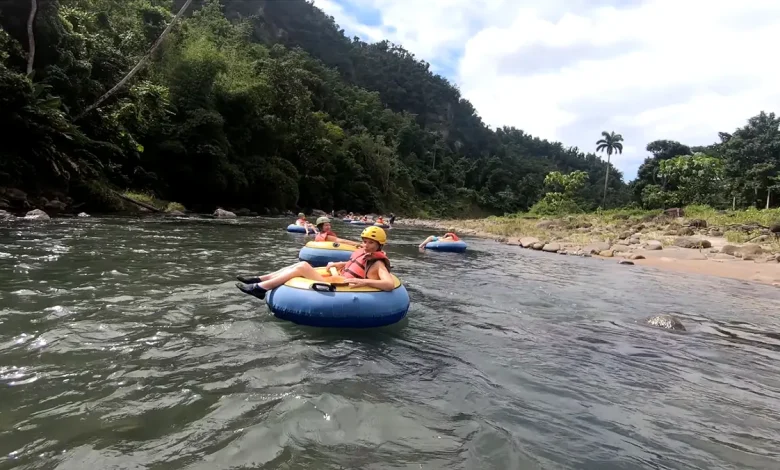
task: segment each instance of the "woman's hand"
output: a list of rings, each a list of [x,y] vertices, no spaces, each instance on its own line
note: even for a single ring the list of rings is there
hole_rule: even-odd
[[[330,277],[332,276],[331,269],[335,267],[334,263],[332,262],[330,262],[326,265],[326,269],[325,273],[322,273],[322,276],[325,277]]]
[[[351,286],[368,286],[368,279],[352,278],[348,278],[344,280]]]

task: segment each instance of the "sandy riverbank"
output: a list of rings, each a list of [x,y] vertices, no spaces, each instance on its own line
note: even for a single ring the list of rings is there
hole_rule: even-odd
[[[453,226],[460,235],[493,239],[500,242],[546,252],[591,257],[596,260],[630,261],[636,265],[689,273],[723,277],[768,284],[780,287],[780,248],[772,235],[758,235],[749,243],[729,243],[719,227],[708,227],[705,221],[697,220],[656,218],[651,220],[615,220],[603,223],[593,218],[589,221],[558,219],[522,220],[499,218],[471,220],[441,220],[407,219],[398,221],[397,225],[431,228],[433,233],[440,233]],[[744,230],[752,230],[756,227],[748,227]]]

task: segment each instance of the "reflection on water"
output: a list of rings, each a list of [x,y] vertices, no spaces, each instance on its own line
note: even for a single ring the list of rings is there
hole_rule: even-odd
[[[596,469],[659,468],[777,468],[780,445],[780,295],[775,288],[722,279],[688,276],[577,258],[547,255],[481,240],[471,240],[468,254],[420,253],[415,247],[426,234],[393,228],[388,252],[413,301],[408,320],[396,326],[368,331],[320,330],[274,320],[262,303],[234,289],[234,274],[272,270],[294,261],[305,237],[284,232],[288,221],[279,219],[199,220],[78,219],[45,223],[5,222],[0,227],[0,468],[333,468],[573,468]],[[683,333],[654,329],[636,322],[649,314],[676,311],[690,331]],[[339,234],[356,238],[360,228],[336,225]]]

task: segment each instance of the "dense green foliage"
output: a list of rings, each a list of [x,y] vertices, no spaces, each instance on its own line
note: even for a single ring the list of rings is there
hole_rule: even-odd
[[[692,155],[682,155],[659,162],[657,175],[661,178],[662,185],[649,184],[644,187],[642,195],[643,200],[649,208],[658,208],[696,204],[708,205],[717,202],[723,174],[723,163],[721,159],[699,153]]]
[[[686,146],[647,147],[655,155],[646,162],[632,188],[625,184],[619,171],[593,154],[533,137],[516,128],[489,129],[457,88],[401,47],[385,42],[370,44],[346,37],[332,19],[305,0],[196,0],[144,68],[129,84],[93,111],[87,109],[134,68],[186,0],[40,0],[34,27],[36,46],[33,75],[26,76],[28,1],[0,2],[0,128],[7,137],[0,152],[0,185],[37,191],[55,187],[79,197],[104,201],[105,186],[142,192],[195,209],[211,210],[214,206],[243,207],[262,212],[302,208],[393,211],[424,215],[461,215],[526,211],[555,191],[545,179],[549,173],[575,174],[582,185],[564,198],[579,210],[623,206],[634,200],[647,206],[677,201],[666,192],[681,190],[681,178],[660,177],[660,161],[692,153]],[[758,121],[704,152],[724,160],[723,173],[708,188],[719,188],[726,180],[732,186],[718,200],[694,199],[719,204],[726,193],[749,205],[777,187],[778,147],[770,153],[763,147],[772,123]],[[651,201],[642,198],[647,186],[660,195]]]
[[[582,171],[577,171],[567,174],[562,174],[556,171],[552,171],[545,178],[544,183],[546,191],[543,197],[531,208],[530,213],[538,215],[558,215],[582,212],[581,205],[583,204],[582,197],[578,194],[586,185],[588,181],[588,174]]]
[[[332,20],[304,0],[278,2],[194,1],[188,15],[170,34],[145,69],[122,90],[94,111],[81,114],[135,65],[168,24],[183,0],[63,0],[41,2],[35,24],[36,52],[33,77],[25,77],[28,3],[19,1],[1,8],[0,126],[15,138],[1,150],[0,184],[33,190],[53,186],[72,189],[84,182],[104,181],[117,188],[143,191],[199,209],[222,205],[260,210],[306,208],[402,211],[406,213],[455,214],[470,212],[511,212],[528,209],[543,196],[545,175],[551,171],[584,171],[590,176],[581,201],[588,209],[598,205],[598,182],[603,180],[606,166],[597,156],[533,137],[511,127],[490,131],[457,89],[403,49],[386,43],[370,44],[347,39]],[[629,193],[618,172],[610,191],[612,205],[622,204]]]
[[[647,150],[652,153],[639,169],[637,178],[633,183],[635,197],[645,208],[659,208],[692,204],[703,204],[724,208],[770,207],[778,205],[780,188],[780,120],[774,113],[762,113],[747,120],[747,124],[731,134],[719,132],[720,142],[706,147],[692,148],[674,141],[655,141],[647,145]]]

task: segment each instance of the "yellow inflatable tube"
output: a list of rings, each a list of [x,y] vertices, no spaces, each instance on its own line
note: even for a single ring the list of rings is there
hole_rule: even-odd
[[[325,242],[311,241],[306,243],[305,247],[313,249],[333,250],[354,252],[358,247],[353,245],[344,244],[340,244],[336,242],[324,241]]]
[[[325,266],[330,262],[343,262],[349,260],[351,256],[357,249],[355,245],[342,244],[335,242],[324,241],[322,242],[313,241],[306,244],[300,251],[298,256],[301,261],[306,261],[314,267],[321,267]]]
[[[335,288],[334,292],[384,292],[379,289],[365,286],[352,286],[340,284],[343,282],[343,278],[339,277],[337,279],[338,283],[332,284]],[[300,277],[290,279],[283,285],[298,289],[311,290],[313,284],[321,284],[323,283]],[[315,270],[327,280],[331,277],[326,267],[315,268]],[[398,277],[391,273],[394,283],[394,289],[401,287],[401,282]]]

